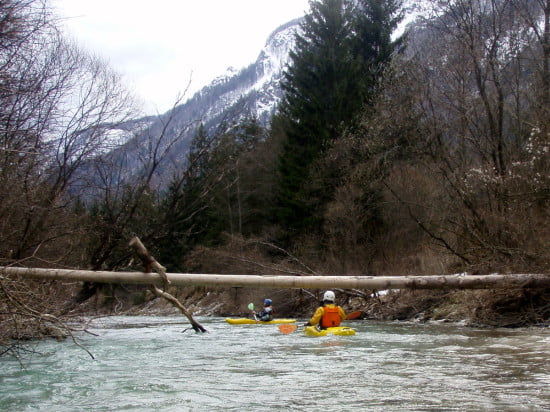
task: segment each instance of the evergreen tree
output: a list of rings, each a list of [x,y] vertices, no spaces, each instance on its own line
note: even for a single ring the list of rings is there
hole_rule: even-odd
[[[282,84],[284,98],[279,108],[280,114],[287,122],[287,136],[280,159],[280,178],[276,214],[276,218],[287,230],[300,229],[311,224],[309,219],[312,215],[310,207],[305,200],[304,183],[308,176],[308,168],[318,156],[326,142],[337,137],[343,121],[350,115],[349,106],[353,98],[350,94],[352,80],[350,71],[350,47],[349,40],[351,35],[350,10],[348,3],[343,0],[325,0],[311,2],[311,13],[306,16],[295,39],[296,47],[290,54],[291,64],[287,70]]]
[[[182,263],[186,255],[197,245],[213,246],[220,242],[222,233],[240,234],[252,232],[265,218],[258,212],[261,201],[261,188],[256,188],[257,172],[252,154],[259,142],[264,140],[265,131],[256,118],[247,116],[238,123],[225,127],[223,132],[210,136],[202,124],[198,129],[192,141],[189,149],[186,169],[179,174],[174,176],[163,199],[164,231],[161,257],[170,270],[183,271]]]
[[[359,0],[354,14],[353,27],[354,33],[352,41],[352,53],[358,65],[360,92],[366,102],[370,102],[376,93],[376,88],[388,63],[394,54],[402,49],[405,38],[401,36],[392,41],[392,35],[404,17],[402,0]]]
[[[255,159],[254,153],[259,143],[265,141],[265,131],[255,116],[247,115],[239,123],[234,125],[225,132],[212,152],[210,158],[212,168],[218,170],[216,177],[217,187],[213,194],[214,215],[223,222],[223,230],[229,233],[241,235],[256,231],[257,223],[262,218],[258,212],[258,206],[261,202],[262,189],[257,186],[259,168]]]
[[[163,220],[159,226],[160,237],[159,242],[159,257],[165,266],[171,271],[180,272],[184,271],[182,264],[185,255],[189,252],[198,244],[209,244],[208,235],[211,231],[211,227],[215,225],[209,212],[208,193],[210,189],[208,182],[210,171],[210,153],[212,146],[212,140],[201,123],[191,142],[187,157],[187,168],[173,176],[163,197],[161,205]]]
[[[297,232],[320,227],[319,210],[331,195],[331,187],[324,187],[319,194],[310,192],[311,168],[330,144],[341,135],[344,130],[352,127],[359,114],[375,93],[378,78],[382,72],[384,63],[388,62],[397,43],[392,42],[390,36],[400,18],[396,16],[398,4],[395,0],[384,1],[366,0],[357,2],[342,0],[319,0],[310,3],[311,11],[305,18],[295,39],[295,49],[290,53],[291,63],[286,72],[283,83],[284,98],[279,108],[279,115],[286,125],[286,137],[280,158],[278,197],[274,216],[286,231]]]

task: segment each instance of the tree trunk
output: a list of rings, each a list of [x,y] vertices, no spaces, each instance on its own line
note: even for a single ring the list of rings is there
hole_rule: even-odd
[[[165,275],[173,286],[200,286],[241,287],[326,289],[335,288],[380,290],[391,289],[505,289],[518,288],[550,288],[550,274],[464,275],[410,276],[265,276],[253,275],[193,274],[174,273]],[[30,268],[6,267],[0,267],[0,271],[3,275],[7,275],[54,280],[64,280],[89,281],[107,283],[164,285],[164,280],[161,275],[153,273],[92,271],[79,270]]]

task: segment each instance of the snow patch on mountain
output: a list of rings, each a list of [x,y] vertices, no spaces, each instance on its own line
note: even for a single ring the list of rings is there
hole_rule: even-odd
[[[272,33],[268,38],[256,61],[249,66],[238,71],[230,67],[225,73],[219,76],[207,87],[198,93],[203,95],[221,90],[217,96],[216,100],[204,113],[204,118],[212,118],[219,115],[233,106],[240,103],[245,106],[248,112],[253,114],[259,119],[268,119],[274,112],[282,97],[280,85],[283,76],[283,72],[289,63],[289,53],[294,44],[294,36],[299,27],[300,19],[295,19],[281,26]]]
[[[157,117],[155,122],[150,126],[149,131],[138,131],[136,139],[140,139],[142,135],[155,135],[167,121],[171,123],[170,133],[175,133],[174,130],[184,130],[182,138],[179,143],[171,148],[174,158],[183,162],[191,141],[199,125],[204,124],[207,133],[219,133],[221,126],[230,127],[240,121],[244,116],[253,115],[264,126],[268,126],[272,117],[283,97],[282,83],[285,70],[290,62],[290,52],[295,46],[295,35],[301,29],[300,24],[304,19],[303,17],[285,23],[271,33],[254,63],[238,70],[233,67],[229,67],[209,84],[197,92],[185,102],[166,113]],[[414,12],[403,27],[422,14],[424,1],[420,1],[416,4],[411,0],[410,4],[415,5]],[[113,133],[110,137],[114,143],[124,141],[124,135]]]

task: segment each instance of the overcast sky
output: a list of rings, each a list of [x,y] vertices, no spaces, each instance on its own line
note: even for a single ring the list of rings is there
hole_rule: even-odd
[[[67,33],[86,49],[105,58],[114,69],[121,73],[128,84],[145,103],[144,109],[148,114],[163,113],[171,107],[179,93],[183,93],[190,79],[191,86],[188,97],[222,73],[230,66],[240,69],[255,61],[270,33],[282,24],[304,15],[308,8],[308,0],[159,0],[151,1],[129,0],[52,0],[59,16],[63,18]]]

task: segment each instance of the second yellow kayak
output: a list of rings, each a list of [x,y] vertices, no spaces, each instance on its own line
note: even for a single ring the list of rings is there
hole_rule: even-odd
[[[271,321],[257,321],[253,319],[245,318],[226,318],[226,322],[230,324],[236,325],[251,324],[282,324],[295,323],[297,319],[274,319]]]

